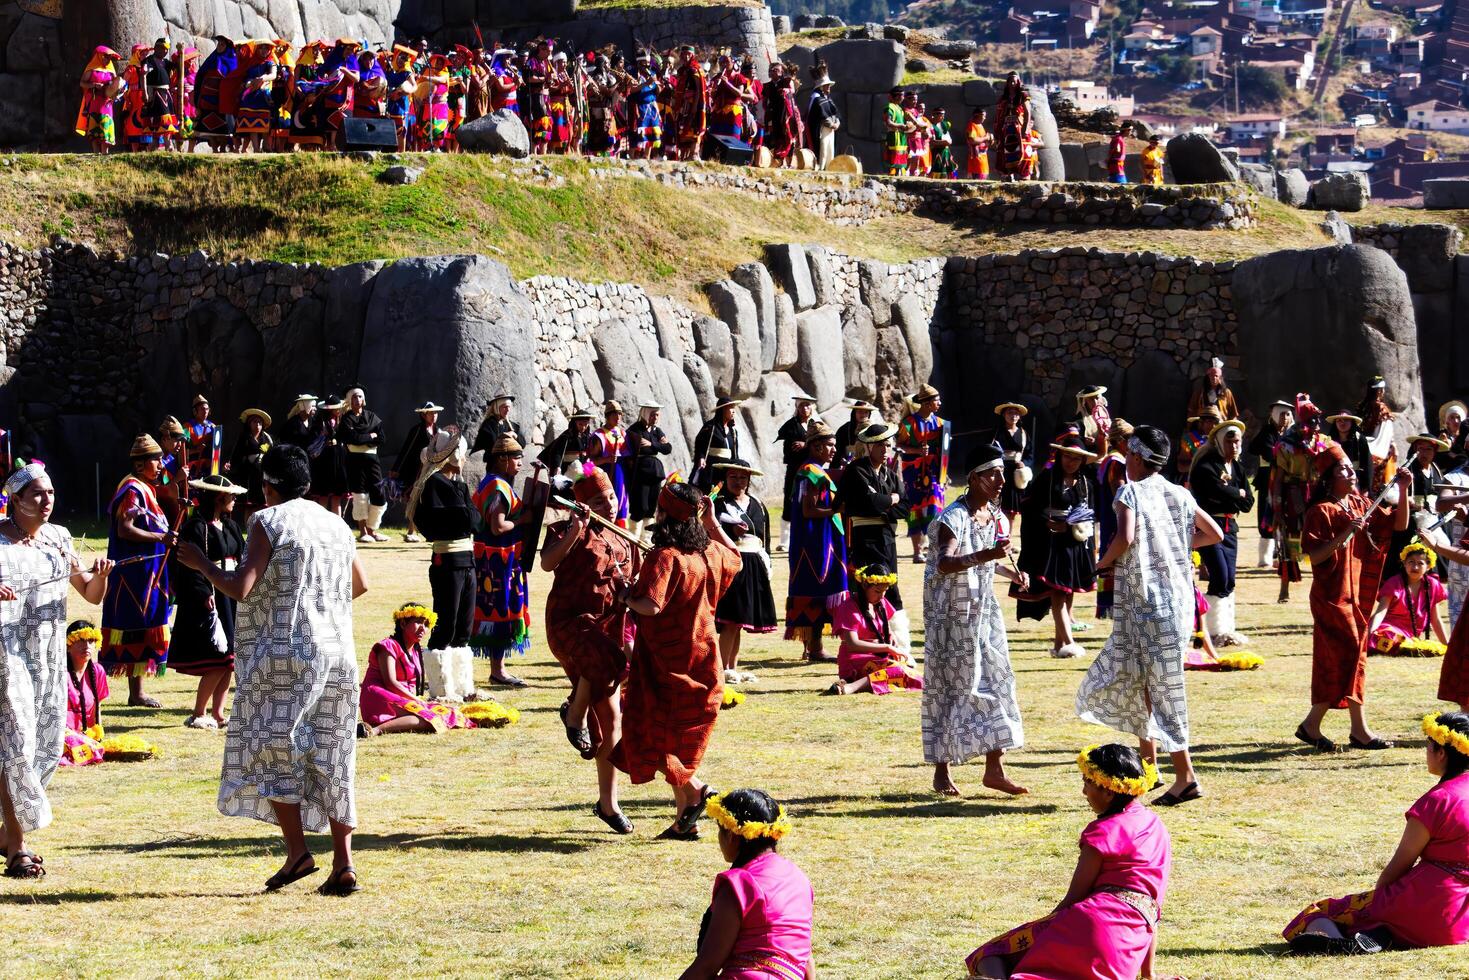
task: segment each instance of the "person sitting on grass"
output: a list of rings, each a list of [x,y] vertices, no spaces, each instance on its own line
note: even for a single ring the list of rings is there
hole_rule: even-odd
[[[708,798],[707,813],[720,827],[718,841],[723,856],[732,867],[716,876],[711,903],[701,922],[696,959],[680,976],[680,980],[704,980],[719,977],[747,980],[808,980],[813,977],[812,932],[814,893],[809,879],[796,865],[778,852],[778,842],[793,828],[784,808],[763,791],[746,788]]]
[[[1167,830],[1154,812],[1140,804],[1140,798],[1158,784],[1157,770],[1131,747],[1113,743],[1086,747],[1076,758],[1083,776],[1082,793],[1096,817],[1080,835],[1080,856],[1066,895],[1052,914],[1010,930],[974,951],[965,961],[971,976],[991,978],[1025,977],[1152,977],[1160,911],[1171,868],[1171,841]]]
[[[1438,644],[1446,648],[1448,637],[1440,610],[1448,591],[1430,571],[1437,560],[1435,552],[1422,542],[1413,542],[1404,547],[1398,555],[1403,567],[1400,572],[1386,579],[1379,589],[1376,606],[1368,628],[1370,650],[1381,653],[1409,652],[1404,649],[1404,643],[1420,644],[1431,628]]]
[[[1440,779],[1406,811],[1406,825],[1395,853],[1381,873],[1373,890],[1341,898],[1317,901],[1295,917],[1282,934],[1294,951],[1306,953],[1374,953],[1390,948],[1448,946],[1469,943],[1469,713],[1458,711],[1425,715],[1422,726],[1427,737],[1425,762],[1428,772]]]
[[[897,580],[897,573],[881,563],[875,563],[854,571],[853,576],[856,586],[833,611],[833,628],[841,640],[838,659],[839,679],[825,693],[835,695],[845,695],[869,691],[878,695],[889,693],[893,688],[923,690],[923,681],[909,652],[896,644],[891,624],[895,612],[885,594]]]
[[[472,728],[474,723],[449,706],[429,701],[423,697],[425,687],[422,644],[438,618],[433,611],[418,602],[409,602],[399,607],[393,614],[395,625],[394,634],[374,644],[360,691],[359,702],[362,719],[357,728],[358,738],[403,732],[440,733],[451,728]]]
[[[86,765],[103,761],[104,754],[100,739],[100,705],[110,694],[106,673],[94,659],[102,639],[100,630],[89,620],[77,620],[68,625],[66,636],[67,670],[67,702],[66,725],[61,766]]]

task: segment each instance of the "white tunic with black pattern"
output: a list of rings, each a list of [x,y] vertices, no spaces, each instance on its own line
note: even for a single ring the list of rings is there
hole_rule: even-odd
[[[1022,747],[1024,738],[1001,606],[993,591],[996,563],[988,562],[953,574],[939,572],[939,527],[947,527],[956,539],[958,555],[991,549],[1002,534],[1008,535],[1008,524],[998,508],[989,508],[994,519],[981,525],[975,522],[963,498],[946,507],[928,529],[930,556],[924,576],[925,663],[921,716],[924,757],[927,763],[960,763],[994,751]]]
[[[0,603],[0,771],[22,831],[30,832],[47,826],[53,818],[46,788],[60,761],[64,743],[67,697],[65,631],[67,577],[36,588],[34,584],[61,576],[71,569],[72,537],[64,527],[48,524],[41,527],[34,545],[19,545],[0,539],[0,582],[17,591],[17,600]]]
[[[355,827],[355,731],[359,691],[354,652],[352,620],[352,564],[354,546],[348,525],[321,506],[305,500],[294,500],[256,512],[250,523],[263,531],[274,549],[261,578],[238,608],[233,712],[227,732],[218,806],[221,813],[277,823],[270,801],[299,804],[304,828],[316,832],[328,830],[328,820]]]
[[[1116,506],[1133,510],[1136,520],[1134,542],[1117,563],[1113,632],[1088,670],[1077,694],[1076,708],[1081,719],[1162,743],[1165,752],[1180,751],[1188,747],[1188,718],[1184,680],[1184,658],[1191,638],[1195,606],[1191,544],[1196,503],[1190,493],[1157,475],[1121,486],[1116,496]]]

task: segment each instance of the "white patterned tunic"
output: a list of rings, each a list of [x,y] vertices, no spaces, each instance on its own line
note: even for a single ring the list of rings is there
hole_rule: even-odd
[[[67,578],[37,588],[33,585],[69,572],[73,538],[65,528],[48,524],[39,529],[35,546],[19,545],[0,539],[0,582],[18,591],[18,599],[0,603],[0,771],[23,832],[46,827],[53,815],[45,789],[57,767],[63,751],[67,698],[65,628]]]
[[[1455,562],[1445,562],[1447,569],[1446,587],[1448,592],[1449,628],[1450,632],[1461,615],[1469,589],[1469,567]],[[1469,533],[1469,523],[1461,517],[1456,517],[1443,528],[1450,543],[1458,547]],[[1444,482],[1463,488],[1459,492],[1469,491],[1469,476],[1458,471],[1444,475]]]
[[[1191,637],[1195,606],[1191,545],[1196,502],[1189,492],[1156,475],[1123,485],[1116,495],[1116,507],[1132,509],[1136,520],[1134,542],[1117,563],[1113,632],[1084,677],[1075,701],[1081,719],[1160,742],[1165,752],[1181,751],[1188,746],[1188,722],[1183,663]]]
[[[993,519],[982,526],[975,522],[963,497],[944,509],[928,530],[930,557],[924,573],[925,665],[921,716],[924,757],[927,763],[961,763],[990,752],[1023,746],[1024,737],[1001,607],[993,591],[996,563],[989,562],[950,575],[939,572],[939,527],[947,527],[957,541],[957,553],[961,555],[994,547],[998,538],[1008,535],[1008,524],[997,506],[988,508]]]
[[[303,828],[315,832],[327,831],[329,820],[355,827],[355,760],[358,687],[352,628],[352,563],[354,548],[350,530],[342,520],[314,502],[298,499],[258,511],[250,520],[262,530],[274,549],[262,576],[238,610],[233,712],[227,732],[218,806],[221,813],[277,823],[270,801],[300,804]]]

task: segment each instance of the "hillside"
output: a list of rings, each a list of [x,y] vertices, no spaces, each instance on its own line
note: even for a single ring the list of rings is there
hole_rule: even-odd
[[[0,168],[0,238],[32,248],[56,235],[119,251],[180,253],[199,248],[224,259],[254,258],[334,264],[424,254],[482,252],[504,261],[518,278],[549,273],[593,281],[635,281],[670,295],[690,297],[736,264],[754,259],[771,242],[817,241],[849,254],[898,261],[924,256],[1080,245],[1122,250],[1151,249],[1206,258],[1241,258],[1278,248],[1325,244],[1315,216],[1262,201],[1260,224],[1245,232],[1214,232],[1093,229],[1066,231],[1045,226],[958,227],[911,215],[879,219],[858,227],[838,226],[795,205],[731,190],[684,189],[623,172],[613,177],[592,163],[560,159],[533,165],[470,155],[411,158],[426,174],[413,186],[386,185],[375,178],[389,162],[362,163],[335,156],[303,154],[291,156],[213,158],[152,155],[83,158],[55,155],[14,157]]]

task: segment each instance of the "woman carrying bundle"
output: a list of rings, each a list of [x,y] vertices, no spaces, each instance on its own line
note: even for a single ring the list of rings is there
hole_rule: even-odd
[[[1152,976],[1160,914],[1171,868],[1171,839],[1162,821],[1139,800],[1157,781],[1157,771],[1131,747],[1115,744],[1088,746],[1076,759],[1083,776],[1082,793],[1096,817],[1080,835],[1080,856],[1066,894],[1052,914],[1010,930],[971,953],[965,962],[971,976],[990,978],[1053,978],[1068,977],[1131,978]]]

